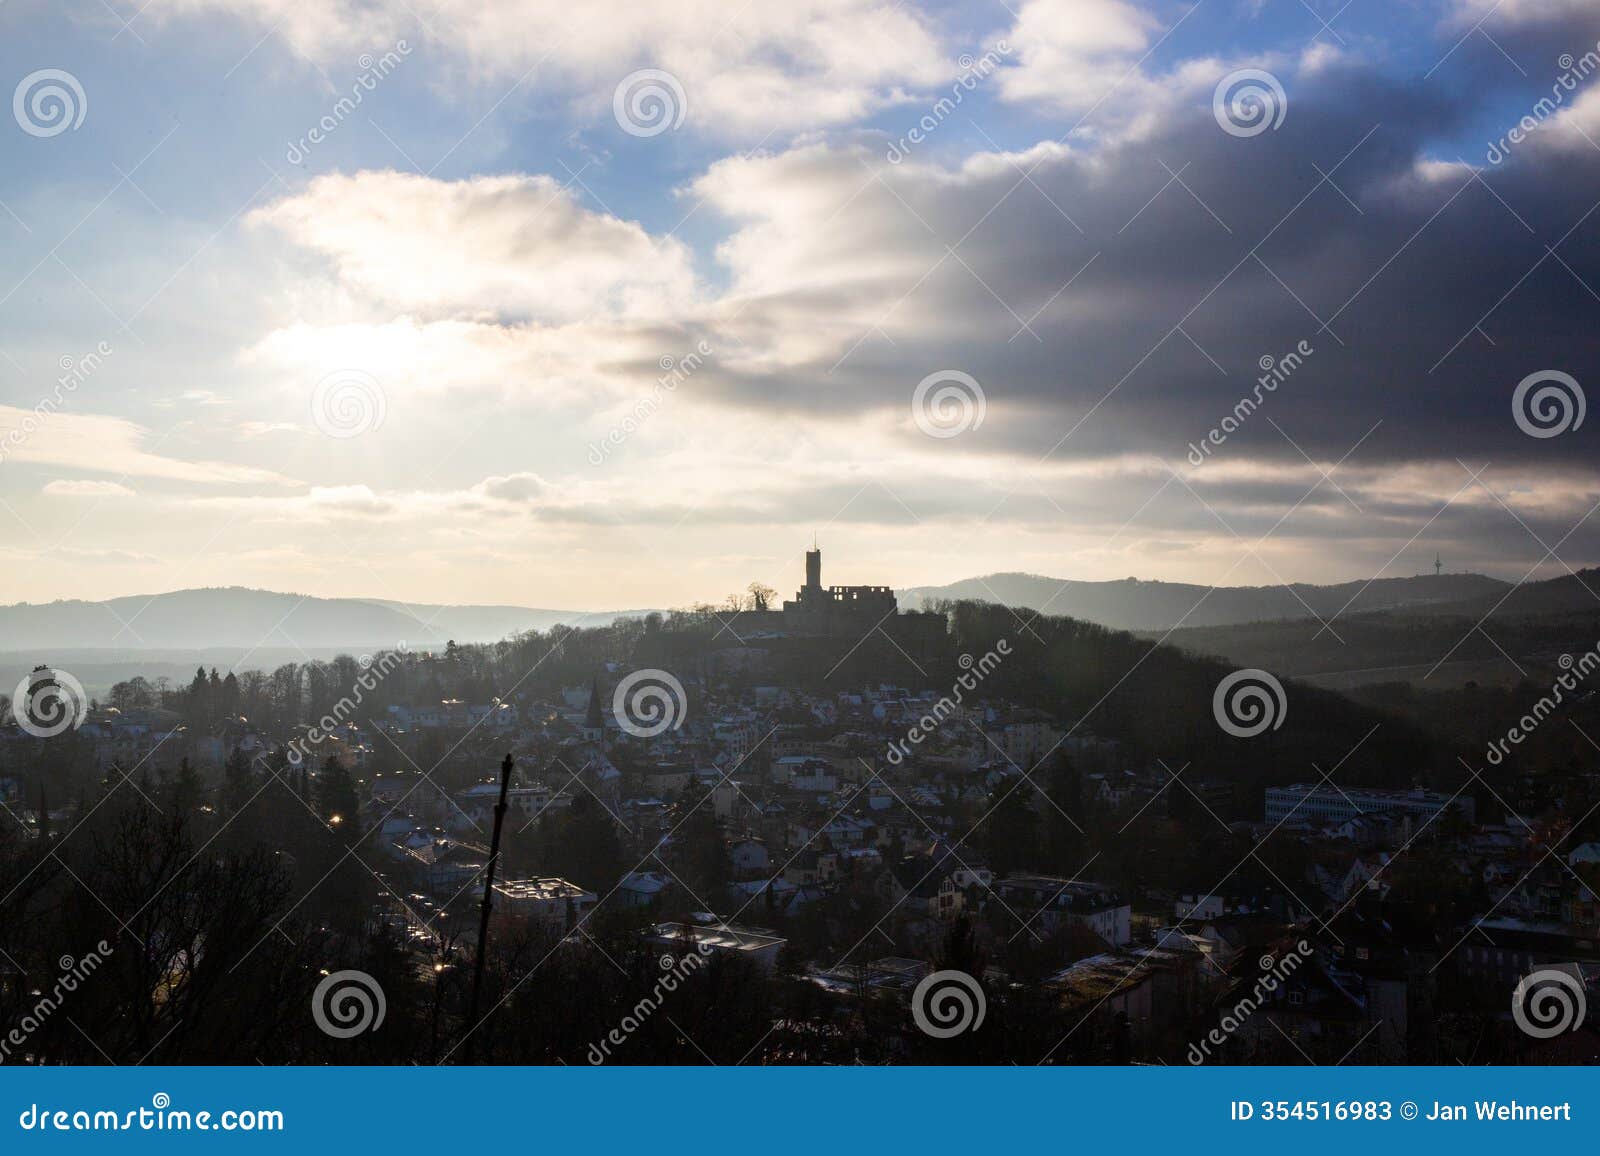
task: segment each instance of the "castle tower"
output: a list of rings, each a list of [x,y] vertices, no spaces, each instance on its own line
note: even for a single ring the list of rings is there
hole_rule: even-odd
[[[821,550],[814,544],[813,548],[806,552],[806,588],[818,591],[821,587]]]

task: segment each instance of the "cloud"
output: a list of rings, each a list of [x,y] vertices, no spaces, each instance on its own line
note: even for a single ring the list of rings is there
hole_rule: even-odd
[[[805,449],[816,425],[805,421],[790,429],[790,449],[759,445],[712,460],[687,451],[638,475],[625,472],[555,483],[533,475],[495,476],[462,488],[374,490],[364,486],[318,488],[292,497],[204,498],[196,507],[327,534],[334,543],[367,529],[385,549],[397,552],[543,548],[569,542],[598,558],[622,558],[661,538],[725,543],[769,540],[749,534],[751,525],[823,525],[833,534],[922,557],[933,527],[956,561],[976,542],[1003,543],[1007,560],[1031,549],[1052,560],[1046,572],[1115,577],[1135,561],[1146,573],[1155,558],[1166,577],[1269,581],[1301,575],[1329,550],[1338,550],[1341,564],[1316,570],[1327,581],[1379,572],[1421,525],[1428,525],[1427,549],[1440,549],[1458,566],[1526,556],[1536,537],[1554,543],[1600,501],[1600,484],[1590,470],[1492,467],[1478,476],[1458,463],[1347,463],[1338,467],[1219,458],[1199,468],[1138,454],[1035,465],[997,456],[980,463],[928,447],[897,451],[890,440],[866,436],[842,456],[818,461]],[[1521,524],[1499,503],[1514,496]],[[1579,559],[1582,539],[1562,552]]]
[[[522,502],[535,500],[549,491],[549,485],[535,473],[520,473],[512,475],[486,478],[476,489],[488,497],[503,501]]]
[[[126,419],[102,415],[49,412],[0,405],[0,461],[35,463],[88,471],[205,484],[285,484],[289,480],[276,473],[243,465],[212,461],[191,461],[163,455],[142,447],[150,435],[148,430]]]
[[[102,498],[135,496],[135,491],[117,482],[102,480],[80,479],[57,479],[46,484],[41,492],[49,496]]]
[[[404,316],[386,322],[315,324],[303,320],[270,332],[241,355],[242,365],[270,367],[295,393],[308,394],[316,381],[339,370],[357,369],[371,376],[389,397],[452,394],[487,400],[536,400],[543,405],[577,407],[627,393],[658,373],[659,356],[683,348],[689,339],[672,323],[657,325],[596,319],[553,327],[452,320],[424,322]]]
[[[140,566],[159,565],[162,560],[150,554],[127,550],[68,547],[55,547],[35,549],[0,546],[0,557],[21,565],[35,565],[47,562],[64,562],[74,566]]]
[[[254,212],[251,222],[291,241],[290,262],[308,262],[304,284],[324,283],[298,319],[274,329],[242,352],[240,365],[270,370],[293,396],[303,396],[329,374],[357,369],[397,402],[412,394],[507,402],[532,401],[573,412],[636,395],[661,373],[662,360],[695,348],[710,298],[696,280],[687,248],[677,241],[652,237],[640,225],[579,206],[572,194],[545,175],[519,175],[451,181],[385,172],[319,178],[306,189]],[[245,437],[285,427],[264,422],[242,431]]]
[[[1161,26],[1152,15],[1123,0],[1030,0],[1018,9],[1016,22],[1004,37],[1015,50],[1015,63],[1002,69],[999,75],[1003,95],[1007,100],[1039,102],[1071,115],[1085,114],[1107,100],[1130,101],[1149,91],[1150,81],[1138,73],[1139,64]]]
[[[1468,30],[1482,24],[1507,26],[1552,25],[1586,17],[1593,19],[1594,8],[1590,0],[1449,0],[1446,27]]]
[[[1600,177],[1600,149],[1551,157],[1529,147],[1493,174],[1433,151],[1433,142],[1467,122],[1468,98],[1403,90],[1357,58],[1315,52],[1279,63],[1290,109],[1280,129],[1242,140],[1215,123],[1209,95],[1225,62],[1190,62],[1174,74],[1168,106],[1135,137],[975,153],[952,165],[918,157],[891,166],[871,133],[717,160],[687,190],[729,227],[714,253],[723,278],[697,281],[686,254],[633,224],[550,197],[549,178],[522,176],[450,182],[385,173],[326,179],[258,214],[311,252],[332,258],[339,282],[380,314],[409,309],[428,316],[344,324],[300,323],[269,335],[250,354],[309,380],[348,359],[405,389],[445,388],[603,408],[654,376],[650,362],[706,333],[718,355],[675,393],[717,446],[721,413],[815,420],[839,438],[864,419],[905,443],[922,437],[909,409],[915,384],[931,372],[957,368],[982,382],[990,415],[984,429],[941,452],[1050,460],[1145,454],[1176,462],[1257,386],[1260,364],[1306,343],[1315,353],[1226,450],[1249,459],[1337,461],[1359,443],[1358,460],[1574,461],[1587,453],[1579,438],[1545,443],[1523,435],[1509,411],[1516,382],[1545,367],[1600,381],[1594,348],[1577,337],[1593,298],[1578,275],[1595,257],[1577,174]],[[1080,37],[1088,45],[1137,46],[1143,23],[1112,6]],[[577,239],[560,247],[539,218],[548,203]],[[650,440],[696,443],[695,431],[653,421]],[[1563,115],[1590,117],[1588,97]],[[424,254],[448,254],[435,276]],[[459,316],[478,305],[501,319]]]
[[[1209,87],[1135,140],[1105,140],[1092,149],[1047,145],[1018,155],[980,154],[955,167],[914,158],[891,167],[869,143],[836,141],[718,162],[695,187],[737,226],[717,252],[730,274],[731,368],[693,382],[689,391],[755,410],[857,420],[863,413],[906,413],[912,389],[925,374],[950,367],[971,373],[986,389],[989,419],[978,434],[950,442],[949,453],[1006,451],[1043,458],[1149,452],[1175,460],[1255,387],[1260,363],[1309,340],[1315,356],[1269,400],[1269,409],[1228,450],[1252,458],[1338,460],[1381,420],[1359,458],[1576,462],[1592,455],[1588,434],[1545,442],[1525,436],[1511,418],[1511,393],[1523,377],[1549,367],[1600,383],[1600,351],[1582,335],[1592,324],[1598,237],[1587,188],[1600,180],[1600,152],[1570,133],[1559,158],[1528,149],[1491,174],[1434,153],[1435,141],[1461,129],[1474,110],[1465,98],[1399,87],[1357,60],[1283,68],[1290,108],[1281,128],[1247,140],[1224,133],[1211,116]]]
[[[301,249],[329,258],[345,286],[396,309],[430,318],[492,318],[569,324],[597,314],[635,318],[660,315],[693,300],[693,276],[688,249],[678,241],[652,239],[638,224],[582,208],[571,191],[544,175],[510,175],[446,181],[388,171],[316,177],[305,190],[250,214],[252,223],[273,227]]]
[[[277,30],[300,56],[330,67],[403,38],[439,50],[440,78],[450,90],[502,89],[537,72],[541,86],[557,86],[589,115],[610,118],[612,93],[622,77],[639,68],[665,69],[680,81],[687,99],[686,126],[705,135],[761,138],[767,133],[857,122],[876,110],[904,99],[905,89],[930,87],[956,72],[927,19],[912,9],[882,0],[798,0],[730,6],[717,0],[598,0],[580,5],[547,0],[433,0],[420,18],[409,0],[332,0],[312,5],[293,0],[154,0],[143,9],[149,17],[179,17],[228,12],[263,30]]]

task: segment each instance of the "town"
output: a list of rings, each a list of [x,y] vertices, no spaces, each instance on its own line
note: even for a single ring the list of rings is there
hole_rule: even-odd
[[[207,973],[268,970],[273,993],[354,967],[370,980],[393,1028],[358,1043],[360,1060],[442,1062],[473,1053],[522,1062],[831,1062],[1394,1063],[1473,1054],[1482,1060],[1593,1061],[1597,1036],[1587,1026],[1539,1039],[1517,1030],[1506,1011],[1522,976],[1552,968],[1583,994],[1600,971],[1599,845],[1569,819],[1600,801],[1600,774],[1575,768],[1495,788],[1476,775],[1443,790],[1402,719],[1346,717],[1355,707],[1291,692],[1324,755],[1297,768],[1293,745],[1227,735],[1198,696],[1207,731],[1150,702],[1191,676],[1172,666],[1093,713],[1047,706],[1099,694],[1109,675],[1057,696],[1057,663],[1107,660],[1103,647],[1148,649],[1127,636],[987,605],[901,614],[886,587],[824,587],[815,547],[799,594],[776,611],[764,589],[726,605],[433,653],[396,650],[264,672],[199,671],[186,688],[121,682],[67,731],[43,739],[15,722],[0,732],[5,959],[78,954],[94,939],[118,944],[107,968],[144,957],[132,984],[149,1014],[125,1026],[128,1047],[173,1048],[183,1058],[336,1055],[292,1017],[266,1039],[200,1032]],[[80,1057],[86,1045],[63,1023],[34,1037],[38,1057]],[[493,996],[474,1008],[466,988],[481,962]],[[158,1026],[183,1011],[191,1023],[164,1042]],[[490,872],[486,957],[476,946]],[[14,970],[6,998],[28,1002]],[[203,907],[231,896],[227,920]]]

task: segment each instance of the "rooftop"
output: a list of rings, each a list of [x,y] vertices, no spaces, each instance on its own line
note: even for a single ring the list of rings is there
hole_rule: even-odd
[[[495,884],[495,892],[510,900],[541,901],[565,900],[569,898],[578,899],[590,894],[584,888],[560,878],[542,877],[500,882]]]
[[[747,951],[757,951],[774,946],[780,946],[786,942],[782,937],[757,931],[750,928],[724,924],[717,926],[695,925],[690,933],[691,942],[712,949]],[[654,938],[660,941],[682,941],[684,937],[683,925],[679,923],[662,923],[653,928]]]

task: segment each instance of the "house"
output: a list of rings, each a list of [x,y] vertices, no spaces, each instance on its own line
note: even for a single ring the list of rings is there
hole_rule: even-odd
[[[832,793],[838,789],[838,778],[826,761],[814,759],[806,759],[801,767],[792,771],[786,784],[791,790],[808,793]]]
[[[568,881],[553,877],[537,877],[518,880],[509,880],[495,884],[495,911],[505,919],[568,930],[598,902],[596,894]]]
[[[379,823],[378,844],[396,858],[403,858],[405,854],[403,842],[408,835],[417,828],[415,816],[390,813],[382,816]]]
[[[617,889],[617,894],[624,907],[646,907],[657,901],[673,885],[670,877],[662,872],[645,871],[631,873],[623,878]]]
[[[796,774],[804,774],[807,766],[812,760],[806,755],[786,755],[772,760],[769,773],[772,783],[781,786],[787,786]]]
[[[776,970],[779,954],[788,941],[766,930],[724,923],[713,918],[713,922],[656,924],[646,935],[646,941],[655,947],[679,952],[697,950],[703,953],[746,959],[763,973],[770,974]]]
[[[1085,926],[1113,946],[1122,947],[1131,941],[1131,906],[1108,886],[1056,877],[1018,874],[1001,881],[998,887],[999,896],[1044,936],[1049,936],[1070,924]]]
[[[880,891],[893,903],[911,913],[939,919],[953,919],[964,907],[964,896],[954,881],[953,872],[946,865],[954,866],[953,859],[936,860],[926,855],[907,855],[891,866],[880,881]]]
[[[744,761],[760,741],[761,733],[755,716],[724,717],[713,724],[713,742],[723,750],[729,766],[736,766]]]
[[[793,912],[823,897],[825,892],[822,887],[814,885],[798,885],[783,877],[768,879],[758,879],[733,884],[734,890],[744,897],[746,910],[761,910],[758,904],[763,905],[767,911]]]
[[[1212,893],[1204,895],[1183,894],[1174,901],[1174,914],[1179,921],[1202,920],[1218,917],[1235,908],[1238,904],[1229,897]]]
[[[469,708],[468,714],[470,725],[503,732],[515,728],[519,723],[519,715],[515,705],[497,700],[484,704],[475,704]]]
[[[839,857],[835,852],[809,848],[794,856],[783,870],[783,878],[794,885],[827,883],[837,879],[839,872]]]
[[[849,849],[870,845],[877,840],[877,826],[873,821],[846,815],[836,815],[820,826],[810,819],[796,819],[789,824],[790,845],[798,846],[807,844],[815,840],[825,840],[829,846],[838,849]]]
[[[406,860],[422,870],[429,890],[437,895],[452,897],[475,880],[486,867],[489,853],[487,848],[476,844],[455,841],[445,837],[436,836],[421,842],[409,838],[406,846]]]
[[[499,786],[497,782],[484,782],[454,794],[455,812],[449,820],[464,836],[468,830],[485,833],[492,829],[494,809],[499,802]],[[534,784],[529,786],[511,788],[507,793],[507,821],[510,830],[516,831],[541,818],[548,812],[571,806],[571,795],[555,795],[543,784]]]
[[[991,889],[994,878],[993,873],[979,852],[969,847],[955,845],[941,838],[935,840],[929,851],[929,855],[936,860],[949,860],[947,864],[956,887],[970,896]]]
[[[1021,710],[999,725],[985,728],[990,740],[1005,756],[1012,765],[1024,769],[1032,768],[1038,760],[1056,749],[1062,741],[1063,733],[1045,713],[1034,710]]]
[[[674,796],[682,793],[694,776],[694,768],[691,764],[677,763],[658,763],[644,769],[642,782],[643,790],[651,794]]]
[[[770,871],[770,856],[765,842],[761,839],[747,837],[735,840],[728,846],[728,855],[735,877],[741,879],[750,879],[762,876]]]

